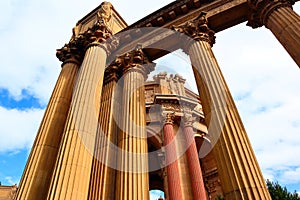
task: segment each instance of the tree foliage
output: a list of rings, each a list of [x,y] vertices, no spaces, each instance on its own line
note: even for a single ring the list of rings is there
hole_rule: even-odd
[[[284,187],[280,186],[278,182],[272,182],[268,180],[266,181],[267,187],[271,196],[272,200],[300,200],[300,196],[296,192],[295,190],[294,193],[288,192],[286,187]]]

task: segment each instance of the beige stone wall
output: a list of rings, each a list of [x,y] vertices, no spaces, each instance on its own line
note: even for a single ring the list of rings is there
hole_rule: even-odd
[[[18,186],[15,185],[11,186],[0,186],[0,200],[12,200],[14,197],[16,193],[17,187]]]

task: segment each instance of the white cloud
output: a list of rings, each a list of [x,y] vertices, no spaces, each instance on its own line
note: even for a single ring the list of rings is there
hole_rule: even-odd
[[[19,179],[14,178],[16,177],[7,176],[4,178],[6,182],[10,185],[13,185],[19,183]]]
[[[37,132],[41,118],[45,110],[36,109],[21,111],[15,109],[9,110],[0,106],[0,152],[10,152],[10,151],[14,152],[20,149],[28,148],[27,149],[31,148],[32,143],[35,136]]]

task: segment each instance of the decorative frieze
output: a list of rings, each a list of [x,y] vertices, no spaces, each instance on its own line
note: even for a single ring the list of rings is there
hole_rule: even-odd
[[[270,15],[276,10],[282,7],[292,7],[292,6],[295,2],[295,0],[249,0],[248,2],[250,9],[250,13],[248,17],[248,21],[247,25],[252,27],[253,28],[257,28],[267,24],[267,19],[268,21]]]

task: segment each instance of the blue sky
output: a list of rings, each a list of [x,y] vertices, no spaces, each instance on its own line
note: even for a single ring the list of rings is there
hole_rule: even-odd
[[[42,1],[34,0],[1,0],[0,5],[0,53],[1,57],[0,62],[0,182],[7,185],[18,183],[24,167],[34,138],[49,98],[60,70],[60,63],[55,56],[55,50],[63,46],[70,38],[73,26],[87,13],[101,3],[95,0],[82,1],[78,0],[46,0]],[[237,26],[221,32],[216,35],[217,39],[213,49],[236,102],[265,178],[277,181],[281,184],[287,186],[290,191],[296,190],[300,192],[300,161],[298,153],[300,149],[300,89],[300,70],[269,30],[262,28],[254,30],[243,23]],[[170,0],[154,0],[150,1],[126,0],[112,0],[112,4],[129,24],[171,2]],[[188,79],[187,85],[195,90],[195,86],[187,60],[175,54],[159,60],[159,65],[176,66],[176,72],[181,74]],[[293,7],[300,14],[300,2]]]

